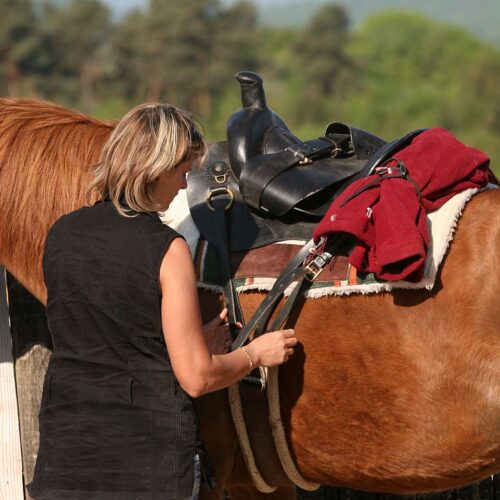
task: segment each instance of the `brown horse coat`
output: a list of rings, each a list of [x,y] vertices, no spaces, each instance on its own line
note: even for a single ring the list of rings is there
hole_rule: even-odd
[[[301,346],[280,372],[283,418],[293,455],[304,477],[318,482],[372,491],[413,492],[449,489],[500,471],[500,331],[498,266],[500,262],[500,189],[479,194],[468,204],[433,291],[399,291],[369,296],[329,297],[304,302],[289,322],[295,327]],[[51,104],[3,98],[0,105],[0,262],[43,303],[47,299],[41,272],[41,254],[48,228],[59,216],[84,204],[84,188],[88,180],[90,165],[97,160],[101,148],[113,126]],[[203,433],[222,487],[242,465],[223,390],[199,400]],[[205,293],[200,296],[207,318],[219,307],[219,298]],[[264,295],[257,293],[243,294],[242,302],[247,317]]]

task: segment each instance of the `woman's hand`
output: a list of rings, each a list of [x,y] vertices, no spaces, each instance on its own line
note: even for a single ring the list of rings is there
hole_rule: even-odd
[[[297,343],[294,329],[286,329],[266,333],[249,343],[245,348],[250,356],[255,367],[260,366],[270,367],[279,365],[287,361],[294,351],[294,347]]]
[[[209,351],[212,354],[224,354],[230,351],[232,341],[227,320],[228,311],[225,307],[216,317],[209,322],[203,325],[203,330]]]
[[[162,293],[162,325],[168,353],[174,373],[182,388],[193,398],[230,386],[248,374],[250,366],[247,356],[241,348],[224,355],[210,354],[207,342],[211,345],[211,351],[224,351],[230,347],[230,338],[228,328],[224,324],[228,311],[223,311],[203,328],[198,300],[197,279],[188,245],[182,238],[175,238],[171,244],[163,259],[160,271],[160,281]],[[246,348],[252,357],[252,363],[256,366],[263,365],[274,366],[283,362],[291,355],[296,342],[293,330],[283,330],[266,334],[250,343]]]

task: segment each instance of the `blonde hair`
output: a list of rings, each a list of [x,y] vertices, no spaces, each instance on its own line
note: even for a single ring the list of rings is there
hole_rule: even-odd
[[[162,209],[152,198],[153,183],[164,171],[174,168],[189,157],[200,157],[205,154],[206,144],[192,117],[185,111],[166,103],[146,103],[134,107],[120,120],[104,147],[99,161],[93,169],[93,179],[88,187],[87,200],[95,190],[100,198],[109,198],[122,216],[130,216],[119,202],[124,201],[131,209],[138,212],[154,211]]]

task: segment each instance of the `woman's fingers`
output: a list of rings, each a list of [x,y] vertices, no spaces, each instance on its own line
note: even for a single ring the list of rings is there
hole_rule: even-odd
[[[252,340],[246,347],[251,350],[252,358],[256,366],[277,366],[287,361],[294,352],[294,348],[297,344],[297,340],[293,329],[278,330],[267,333]]]
[[[227,317],[227,312],[228,314],[227,308],[224,308],[221,312],[206,324],[204,326],[205,329],[210,330],[214,330],[218,328],[222,325],[223,327],[226,323]]]
[[[209,321],[208,325],[210,325],[214,327],[216,327],[225,323],[226,323],[228,311],[227,308],[225,308],[211,320]]]
[[[219,319],[219,324],[224,323],[227,321],[228,309],[226,308],[224,308],[219,314],[217,318]]]
[[[290,330],[284,330],[283,332],[284,340],[285,356],[284,361],[288,361],[291,355],[292,356],[294,352],[294,347],[297,343],[298,342],[295,336],[295,332],[296,331],[288,329]]]

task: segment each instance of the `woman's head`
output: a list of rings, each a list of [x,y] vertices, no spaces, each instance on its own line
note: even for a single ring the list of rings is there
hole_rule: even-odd
[[[146,103],[135,107],[124,116],[113,131],[103,149],[100,160],[93,172],[94,178],[89,187],[89,195],[94,189],[101,198],[109,197],[121,214],[127,215],[120,205],[120,199],[124,200],[129,207],[137,211],[153,211],[166,209],[171,199],[165,201],[165,196],[173,198],[181,186],[181,181],[192,162],[205,153],[206,145],[192,118],[187,112],[166,103]]]

